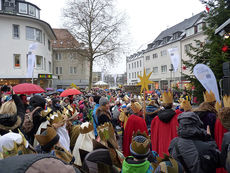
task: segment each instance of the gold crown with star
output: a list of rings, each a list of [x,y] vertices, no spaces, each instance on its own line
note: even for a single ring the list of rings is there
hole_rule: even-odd
[[[214,94],[211,90],[210,92],[206,91],[207,92],[203,93],[205,103],[206,102],[212,102],[216,101],[216,99]]]
[[[167,103],[173,103],[173,93],[171,91],[167,92],[165,92],[167,91],[163,92],[163,97],[162,95],[163,99],[163,103],[169,104]]]

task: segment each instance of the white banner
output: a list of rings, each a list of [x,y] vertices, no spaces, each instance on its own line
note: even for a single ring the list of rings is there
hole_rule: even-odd
[[[36,43],[32,43],[29,45],[29,49],[28,52],[31,52],[36,50],[38,46],[38,44]]]
[[[178,69],[178,68],[180,61],[180,57],[178,48],[176,47],[177,48],[172,48],[168,49],[169,54],[171,59],[171,62],[173,66],[175,73]]]
[[[27,78],[33,78],[33,73],[35,61],[35,55],[33,54],[29,54],[28,57],[28,65],[27,74]]]
[[[202,64],[198,64],[194,67],[193,72],[194,74],[199,81],[208,92],[212,91],[215,95],[216,100],[219,102],[220,102],[220,100],[218,88],[216,78],[214,74],[210,68],[206,65]]]

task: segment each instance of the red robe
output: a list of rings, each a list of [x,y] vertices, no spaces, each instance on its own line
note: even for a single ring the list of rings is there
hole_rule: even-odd
[[[125,157],[130,156],[130,146],[132,139],[133,133],[137,132],[139,130],[142,132],[146,132],[148,134],[147,126],[145,120],[142,118],[135,115],[131,115],[128,119],[126,125],[124,133],[123,142],[123,153]]]
[[[215,125],[215,140],[218,147],[221,152],[221,147],[224,134],[225,133],[229,131],[225,129],[221,123],[221,122],[217,117]],[[216,173],[227,173],[227,171],[223,168],[218,168],[217,170],[216,168]]]
[[[151,127],[151,136],[152,150],[157,152],[159,155],[159,156],[163,158],[163,154],[165,154],[169,155],[168,149],[171,141],[174,138],[178,136],[177,133],[177,129],[179,125],[177,119],[178,115],[183,112],[179,111],[181,110],[176,110],[175,113],[176,113],[168,123],[165,123],[160,120],[158,116],[157,116],[152,120]]]

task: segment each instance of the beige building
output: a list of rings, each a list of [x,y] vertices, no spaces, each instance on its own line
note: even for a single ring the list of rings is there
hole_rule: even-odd
[[[71,34],[67,29],[54,29],[55,34],[57,38],[57,40],[52,42],[53,48],[53,74],[57,76],[57,79],[53,80],[53,87],[56,88],[65,88],[69,87],[72,83],[76,84],[78,87],[83,88],[87,87],[89,83],[89,62],[87,58],[83,56],[82,55],[83,50],[84,51],[81,45]]]

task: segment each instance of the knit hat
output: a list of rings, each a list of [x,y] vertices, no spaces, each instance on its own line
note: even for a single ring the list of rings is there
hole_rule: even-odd
[[[146,132],[142,133],[139,131],[135,134],[134,135],[132,141],[130,145],[130,151],[131,155],[135,157],[136,159],[140,159],[141,160],[147,158],[150,152],[150,142],[149,135],[148,137],[146,133],[144,133]]]
[[[106,106],[104,105],[109,104],[109,102],[107,98],[105,97],[101,97],[99,101],[100,106]]]
[[[47,127],[47,129],[40,135],[35,135],[35,137],[41,146],[41,148],[45,151],[49,151],[54,145],[58,143],[60,137],[59,136],[53,128],[49,127]]]
[[[131,108],[134,113],[137,113],[141,111],[142,107],[138,102],[133,102],[135,103],[131,102]]]

